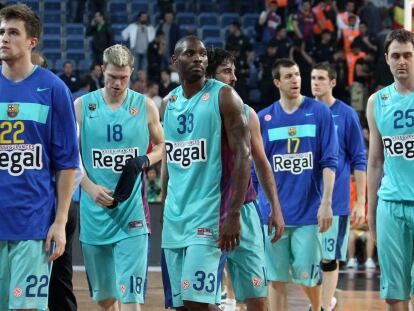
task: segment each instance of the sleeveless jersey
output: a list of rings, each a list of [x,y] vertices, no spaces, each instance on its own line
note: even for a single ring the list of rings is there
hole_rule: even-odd
[[[290,114],[285,112],[281,106],[279,101],[264,109],[258,114],[261,127],[261,131],[266,155],[272,167],[285,222],[287,226],[297,226],[317,224],[317,211],[320,204],[322,193],[322,170],[327,167],[335,171],[337,166],[338,156],[338,142],[332,115],[327,105],[310,98],[304,97],[303,101],[297,110]],[[263,190],[259,186],[259,202],[262,218],[262,223],[267,224],[270,211],[270,207]]]
[[[146,99],[144,95],[128,89],[124,103],[114,112],[105,102],[102,93],[103,88],[82,96],[81,154],[86,174],[96,184],[114,190],[126,161],[131,158],[146,154],[149,143],[149,132],[148,128]],[[130,237],[148,233],[149,219],[149,211],[145,198],[142,173],[136,181],[130,198],[123,202],[113,209],[103,208],[97,205],[85,191],[82,192],[80,207],[81,224],[80,239],[84,243],[97,245],[108,244]]]
[[[224,138],[222,134],[222,125],[218,98],[220,89],[226,85],[216,80],[210,78],[201,90],[189,99],[185,98],[181,85],[172,91],[164,115],[165,144],[168,172],[169,176],[167,194],[164,211],[164,220],[162,236],[162,248],[179,248],[194,244],[200,244],[216,246],[219,233],[220,222],[225,216],[230,194],[222,193],[223,179],[232,177],[223,174],[223,158],[221,145]]]
[[[414,201],[414,183],[413,183],[414,169],[414,92],[404,96],[400,95],[395,88],[395,82],[377,92],[375,96],[374,111],[374,116],[376,124],[383,141],[384,163],[384,172],[378,194],[381,199],[391,201]]]
[[[55,216],[56,186],[55,177],[56,171],[75,168],[79,167],[79,159],[75,115],[71,93],[64,83],[55,75],[49,71],[38,67],[24,80],[17,82],[10,81],[2,75],[0,66],[0,195],[1,199],[0,210],[0,240],[39,240],[45,238]]]

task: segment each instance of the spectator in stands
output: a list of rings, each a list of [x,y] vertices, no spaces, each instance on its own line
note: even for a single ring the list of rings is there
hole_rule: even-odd
[[[110,27],[106,21],[105,17],[102,11],[97,11],[94,16],[90,24],[86,30],[86,37],[92,36],[92,42],[91,46],[93,55],[93,60],[95,63],[102,64],[102,59],[103,51],[114,43],[113,35]]]
[[[145,94],[148,98],[152,99],[154,103],[157,107],[159,109],[161,105],[162,99],[159,95],[159,84],[153,81],[148,81],[147,84],[146,88],[146,92]]]
[[[149,43],[153,41],[155,37],[155,31],[154,27],[150,24],[148,14],[144,11],[139,11],[137,18],[137,22],[129,24],[121,33],[122,36],[125,41],[129,41],[129,47],[131,51],[133,51],[135,59],[135,70],[147,70],[147,52]]]
[[[89,90],[90,92],[94,91],[103,87],[103,80],[102,75],[103,77],[101,65],[94,63],[90,66],[90,71],[88,75],[84,78],[89,85]]]
[[[328,0],[322,0],[315,6],[312,9],[317,21],[317,23],[314,28],[314,32],[317,36],[321,34],[325,31],[333,32],[335,31],[336,17],[337,13],[336,10],[336,6],[332,4],[332,1]]]
[[[330,63],[333,63],[333,58],[335,51],[336,53],[337,47],[336,42],[333,42],[332,37],[333,33],[326,29],[324,31],[323,29],[321,36],[321,40],[316,42],[315,43],[312,47],[311,53],[316,63],[324,62],[326,61]]]
[[[164,65],[167,61],[165,57],[165,50],[167,49],[164,32],[162,30],[158,29],[156,33],[155,39],[149,44],[147,52],[148,64],[147,72],[148,76],[148,79],[153,81],[160,82],[160,72]]]
[[[89,1],[85,0],[77,0],[75,1],[71,1],[70,4],[76,3],[75,14],[76,14],[73,20],[76,23],[82,23],[83,21],[83,17],[85,9],[85,5],[88,1],[90,4],[90,12],[94,13],[97,12],[105,12],[106,10],[107,4],[106,6],[107,1],[105,0],[93,0]]]
[[[227,50],[234,50],[235,46],[239,48],[240,55],[245,56],[247,50],[251,50],[252,47],[249,40],[242,32],[240,23],[238,21],[234,21],[230,24],[229,29],[229,34],[226,39],[226,42],[225,46]]]
[[[89,82],[85,79],[80,78],[78,82],[79,87],[78,91],[77,91],[72,94],[74,99],[76,99],[90,92],[90,86]]]
[[[164,49],[164,55],[166,59],[170,59],[174,51],[175,44],[176,44],[180,37],[180,30],[179,26],[175,20],[175,16],[172,10],[164,11],[163,18],[156,31],[162,31],[165,37],[166,49]]]
[[[31,55],[31,62],[36,65],[40,66],[44,68],[47,68],[48,66],[47,60],[43,54],[37,51],[33,51]],[[1,6],[0,8],[1,10]]]
[[[247,83],[247,79],[249,78],[250,73],[250,69],[249,65],[247,61],[246,54],[240,54],[240,45],[230,45],[228,51],[233,55],[235,60],[234,62],[236,70],[234,75],[238,78],[234,88],[244,102],[248,102],[249,92],[249,87]]]
[[[356,37],[360,35],[359,24],[359,22],[357,27],[357,21],[358,17],[354,14],[350,14],[348,17],[348,23],[347,27],[343,28],[342,31],[343,45],[345,54],[350,52],[351,48],[351,45]]]
[[[312,96],[311,89],[310,85],[311,85],[310,80],[311,72],[314,61],[312,57],[307,50],[311,48],[308,47],[306,42],[298,39],[296,39],[290,51],[290,59],[296,62],[300,69],[301,75],[301,91],[303,95],[308,96]]]
[[[178,84],[171,81],[171,71],[168,69],[163,69],[161,72],[161,81],[159,89],[159,95],[163,98],[172,90],[178,86]]]
[[[381,14],[379,8],[373,4],[373,2],[369,0],[365,0],[363,1],[364,5],[360,7],[358,16],[359,15],[360,17],[362,22],[364,22],[367,26],[367,31],[370,36],[374,36],[379,32],[381,31],[382,27],[382,23]]]
[[[71,61],[67,60],[63,63],[63,72],[59,77],[68,87],[72,93],[76,92],[79,88],[79,78],[73,69],[73,65]]]
[[[162,17],[167,11],[172,11],[173,7],[173,0],[157,0],[158,7],[160,11]]]
[[[293,17],[293,25],[296,38],[303,40],[307,43],[312,44],[314,41],[314,27],[318,25],[315,15],[311,9],[311,5],[310,1],[304,1],[302,6]],[[305,75],[305,73],[302,74]]]
[[[259,75],[260,79],[259,83],[259,87],[261,94],[261,100],[260,105],[258,109],[260,110],[272,103],[276,100],[278,93],[274,90],[277,90],[273,84],[272,67],[277,58],[277,46],[275,40],[271,40],[268,44],[266,49],[266,53],[260,56],[259,60],[260,62],[260,68]]]
[[[141,70],[138,70],[136,74],[136,81],[133,83],[131,88],[135,91],[141,93],[141,94],[145,94],[146,92],[147,79],[147,75],[145,71]]]
[[[293,44],[293,42],[290,37],[287,36],[287,32],[285,28],[281,25],[279,25],[276,30],[276,36],[274,40],[274,43],[277,49],[277,53],[276,51],[277,58],[288,58],[289,56],[289,52]]]
[[[346,3],[346,7],[344,12],[338,13],[336,20],[337,27],[338,31],[338,38],[342,38],[343,30],[349,28],[349,20],[348,20],[350,16],[355,16],[356,19],[353,27],[357,29],[359,28],[360,19],[359,16],[355,15],[355,4],[353,1],[349,1]]]
[[[153,166],[152,166],[148,168],[146,175],[147,179],[146,181],[147,199],[148,202],[151,203],[161,202],[161,188],[160,179],[158,175],[158,173],[155,167]]]
[[[277,0],[271,0],[266,2],[266,10],[262,11],[259,17],[258,25],[261,27],[262,35],[262,42],[266,44],[275,37],[276,28],[282,24],[282,20],[280,16],[276,13],[277,7],[278,9],[278,4]]]
[[[362,21],[360,24],[359,30],[359,34],[353,41],[354,45],[358,46],[363,52],[368,53],[376,53],[378,49],[375,43],[375,41],[368,33],[366,24]]]

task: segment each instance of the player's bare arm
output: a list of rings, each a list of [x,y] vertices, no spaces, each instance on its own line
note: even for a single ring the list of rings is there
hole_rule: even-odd
[[[163,130],[160,122],[158,110],[154,103],[151,99],[147,98],[147,111],[148,127],[150,135],[150,139],[153,146],[151,152],[147,154],[148,160],[149,158],[150,165],[157,163],[162,159],[162,155],[164,147],[164,139]]]
[[[88,176],[86,169],[84,175],[81,182],[81,186],[91,197],[98,205],[102,207],[111,206],[113,203],[113,198],[109,195],[114,191],[108,188],[96,184],[92,182]],[[77,121],[79,128],[79,132],[81,132],[82,126],[82,102],[81,98],[75,99],[75,109]],[[79,136],[79,143],[80,141],[80,134]]]
[[[235,91],[230,87],[225,86],[220,90],[219,99],[220,111],[225,133],[227,137],[230,149],[234,155],[234,165],[231,178],[232,179],[233,191],[231,199],[229,212],[223,224],[219,240],[219,245],[222,250],[230,250],[235,248],[240,242],[240,209],[244,200],[250,174],[250,135],[244,110],[242,101]]]
[[[269,218],[268,228],[269,236],[274,228],[276,229],[275,234],[271,242],[274,243],[280,238],[284,231],[285,225],[284,221],[278,196],[277,188],[270,164],[265,153],[260,130],[260,123],[257,115],[253,109],[250,109],[250,117],[248,126],[249,126],[251,137],[251,149],[257,177],[262,188],[270,204],[272,210],[272,214]]]
[[[369,97],[367,104],[367,118],[370,132],[369,137],[370,145],[368,157],[367,174],[368,202],[368,221],[369,229],[372,237],[376,242],[376,217],[378,197],[377,193],[383,173],[383,165],[384,161],[383,148],[381,137],[374,119],[374,115],[375,93]]]
[[[335,173],[332,169],[328,168],[323,168],[323,193],[320,206],[317,214],[319,229],[320,232],[326,232],[332,224],[333,217],[332,206],[332,196],[335,180]]]
[[[357,200],[356,200],[354,208],[351,213],[351,219],[355,221],[357,225],[363,224],[365,221],[365,214],[366,192],[366,172],[364,171],[358,170],[354,170],[354,175],[356,186]]]
[[[57,198],[57,204],[55,220],[49,229],[47,236],[45,245],[46,251],[49,251],[50,246],[52,241],[56,242],[54,252],[49,258],[50,262],[55,260],[62,255],[65,249],[66,240],[66,236],[65,229],[68,216],[68,212],[71,200],[72,195],[72,191],[74,182],[76,169],[74,168],[72,169],[68,169],[57,171],[56,176]]]

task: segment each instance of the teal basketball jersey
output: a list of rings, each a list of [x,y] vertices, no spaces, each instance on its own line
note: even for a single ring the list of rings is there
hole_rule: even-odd
[[[206,81],[204,86],[199,92],[189,99],[185,98],[181,85],[172,91],[164,115],[164,129],[167,163],[169,178],[164,213],[164,222],[162,236],[162,248],[179,248],[194,244],[217,245],[219,230],[220,217],[224,212],[226,205],[222,204],[221,193],[222,163],[221,147],[222,139],[222,125],[218,99],[219,91],[225,84],[212,79]]]
[[[126,98],[122,105],[114,111],[104,101],[102,90],[98,90],[82,96],[82,126],[80,134],[82,160],[87,176],[96,184],[114,190],[126,161],[131,158],[146,154],[149,144],[149,132],[148,128],[146,99],[144,95],[128,89]],[[80,203],[80,216],[81,220],[80,233],[81,242],[89,244],[100,245],[113,243],[128,237],[135,236],[148,233],[148,207],[144,199],[143,178],[141,174],[136,181],[131,195],[129,199],[121,203],[114,209],[103,208],[97,205],[91,197],[83,190]]]
[[[384,159],[384,173],[378,195],[382,199],[388,201],[414,201],[414,183],[413,183],[414,169],[414,92],[404,96],[400,95],[395,88],[394,83],[380,90],[376,93],[374,109],[374,118],[383,141]]]

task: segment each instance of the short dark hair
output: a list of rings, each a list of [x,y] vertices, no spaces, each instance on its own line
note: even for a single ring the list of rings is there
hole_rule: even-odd
[[[216,71],[218,67],[224,63],[225,61],[229,61],[234,64],[235,62],[235,57],[229,52],[228,51],[221,48],[209,48],[208,50],[207,48],[208,65],[206,69],[206,76],[209,77],[214,77]]]
[[[327,71],[328,75],[328,76],[330,80],[337,79],[337,73],[333,66],[328,62],[323,62],[315,64],[312,68],[312,70],[323,70]]]
[[[290,59],[286,58],[282,58],[275,61],[272,67],[272,75],[273,79],[280,79],[280,68],[288,68],[292,67],[296,65],[297,67],[297,63],[294,61]]]
[[[202,42],[197,36],[193,35],[188,35],[190,36],[186,36],[178,40],[175,46],[174,51],[174,55],[178,56],[177,55],[181,54],[184,48],[184,44],[188,42]]]
[[[384,42],[384,49],[386,54],[388,53],[389,47],[393,41],[396,41],[400,43],[406,43],[411,42],[414,46],[414,34],[411,32],[404,29],[398,29],[390,32],[387,36]]]
[[[23,21],[26,32],[29,37],[34,37],[40,40],[42,28],[42,24],[38,15],[33,12],[27,5],[18,3],[18,4],[6,6],[0,10],[0,21],[5,20],[15,19]]]

